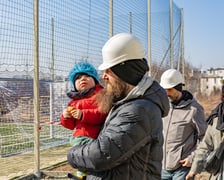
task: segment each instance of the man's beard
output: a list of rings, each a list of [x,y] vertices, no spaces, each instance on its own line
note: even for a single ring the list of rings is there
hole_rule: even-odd
[[[108,86],[107,84],[106,88],[102,90],[98,94],[96,98],[96,102],[99,108],[99,111],[104,113],[108,113],[114,104],[115,103],[121,100],[126,97],[128,88],[128,86],[125,82],[121,80],[117,80],[112,87],[111,82],[110,85],[112,90],[108,90],[107,87]],[[110,83],[108,82],[106,82],[106,84]]]

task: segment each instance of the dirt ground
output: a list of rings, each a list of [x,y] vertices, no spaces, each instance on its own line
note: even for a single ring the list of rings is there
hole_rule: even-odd
[[[204,109],[207,117],[213,109],[220,103],[220,96],[218,95],[216,96],[208,97],[204,97],[196,99],[200,102],[199,103],[204,107]],[[72,168],[69,164],[66,163],[62,165],[54,168],[53,167],[52,171],[68,171],[72,172],[76,170]],[[205,172],[202,172],[204,173],[198,174],[195,178],[195,180],[208,180],[209,174]]]

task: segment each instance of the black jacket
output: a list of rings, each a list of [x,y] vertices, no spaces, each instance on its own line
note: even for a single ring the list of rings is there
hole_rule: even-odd
[[[130,92],[126,98],[116,104],[111,110],[107,117],[104,127],[99,135],[97,139],[87,144],[72,148],[68,154],[68,162],[75,168],[83,169],[88,172],[87,180],[149,180],[157,180],[161,179],[162,148],[163,143],[162,126],[162,117],[168,114],[169,108],[169,103],[165,90],[156,82],[146,75],[137,86]]]

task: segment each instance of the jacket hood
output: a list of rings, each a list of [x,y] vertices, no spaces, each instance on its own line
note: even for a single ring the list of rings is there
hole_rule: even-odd
[[[175,107],[176,109],[180,109],[185,107],[189,105],[190,104],[195,103],[196,101],[193,96],[189,91],[185,90],[182,91],[182,95],[181,99],[177,100],[179,101],[174,102],[170,102],[171,106]]]
[[[138,85],[133,88],[125,98],[118,102],[119,103],[124,101],[133,99],[139,97],[144,98],[142,99],[147,99],[151,101],[156,104],[160,107],[162,113],[162,117],[168,115],[169,109],[170,108],[169,101],[168,97],[165,91],[156,81],[152,80],[152,78],[147,75],[144,75],[142,79],[138,84]]]

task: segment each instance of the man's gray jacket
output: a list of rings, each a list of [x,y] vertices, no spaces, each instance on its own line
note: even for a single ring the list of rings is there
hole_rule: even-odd
[[[163,120],[164,148],[163,146],[163,169],[168,170],[175,170],[181,166],[180,160],[187,158],[189,158],[189,161],[192,162],[193,154],[199,141],[201,141],[204,135],[207,128],[207,123],[205,119],[204,109],[193,97],[188,91],[184,92],[189,94],[187,95],[193,98],[185,100],[181,100],[177,105],[170,104],[170,110],[168,116],[164,117]]]
[[[204,170],[203,167],[204,161],[210,152],[214,150],[219,146],[222,141],[223,136],[224,137],[223,133],[221,133],[221,131],[216,129],[218,119],[217,117],[213,120],[213,124],[208,126],[206,133],[202,141],[198,146],[195,152],[194,158],[193,159],[193,163],[190,171],[194,172],[196,175]],[[219,178],[223,172],[224,168],[223,168],[222,172],[220,172],[216,175],[211,175],[209,179],[211,180],[215,180],[219,179]],[[224,166],[224,161],[223,164]]]

